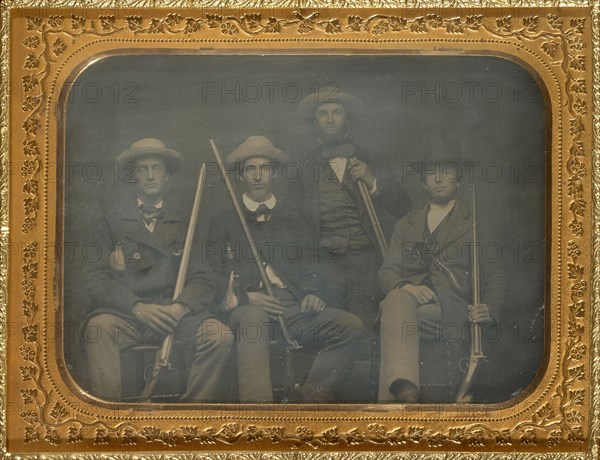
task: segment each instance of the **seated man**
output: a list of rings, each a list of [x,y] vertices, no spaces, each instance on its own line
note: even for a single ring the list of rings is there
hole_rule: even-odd
[[[272,297],[265,292],[258,268],[234,211],[229,209],[211,221],[207,245],[211,245],[209,259],[214,271],[221,274],[221,282],[217,283],[217,303],[222,304],[225,296],[228,278],[232,271],[238,276],[238,303],[227,306],[232,310],[228,317],[228,324],[236,333],[239,397],[242,402],[269,402],[273,401],[268,342],[276,334],[280,337],[281,332],[276,326],[275,316],[282,315],[291,337],[301,344],[316,343],[321,349],[301,390],[304,402],[333,402],[334,392],[352,366],[354,355],[354,339],[360,336],[363,330],[362,321],[353,314],[327,306],[318,294],[318,280],[311,261],[316,255],[308,246],[313,240],[309,225],[303,217],[285,205],[272,191],[275,168],[288,159],[287,155],[274,147],[267,138],[252,135],[226,158],[226,164],[242,168],[242,179],[245,191],[241,201],[250,229],[266,265],[266,273],[276,296]]]
[[[465,343],[469,340],[470,321],[486,324],[496,321],[505,298],[505,277],[499,263],[488,263],[480,256],[480,283],[483,303],[471,306],[471,216],[469,203],[456,199],[460,183],[455,179],[461,176],[459,157],[443,152],[431,155],[425,163],[423,186],[429,196],[429,203],[421,209],[411,213],[399,220],[395,227],[388,254],[379,272],[380,285],[385,297],[380,306],[381,359],[379,393],[379,402],[418,402],[420,385],[419,362],[419,340],[459,340]],[[479,248],[485,247],[486,242],[494,241],[483,225],[478,225]],[[453,337],[447,337],[452,329]]]
[[[184,290],[173,302],[173,294],[187,228],[164,196],[164,188],[184,159],[179,153],[165,147],[161,141],[149,138],[135,143],[116,158],[120,164],[135,163],[136,193],[116,205],[114,210],[99,218],[95,225],[95,241],[102,249],[102,261],[87,266],[87,288],[92,300],[93,309],[88,318],[87,328],[94,327],[99,339],[85,342],[92,393],[102,399],[117,401],[121,400],[121,377],[120,352],[139,343],[161,344],[166,335],[174,332],[176,339],[193,343],[195,353],[182,401],[205,402],[212,401],[230,350],[233,335],[209,310],[214,293],[214,276],[209,267],[200,263],[200,257],[191,257]]]

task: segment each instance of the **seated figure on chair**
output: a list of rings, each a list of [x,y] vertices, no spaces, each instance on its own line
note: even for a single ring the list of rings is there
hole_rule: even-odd
[[[135,192],[117,204],[114,209],[99,218],[94,224],[94,242],[102,249],[101,260],[86,267],[87,288],[92,300],[92,310],[88,316],[85,328],[95,328],[94,340],[85,340],[89,368],[90,392],[104,400],[121,401],[121,352],[138,344],[154,344],[160,346],[167,335],[173,333],[178,341],[188,342],[194,349],[194,356],[182,402],[212,402],[232,344],[232,332],[210,312],[214,293],[214,275],[207,264],[201,264],[201,257],[191,257],[184,288],[178,298],[173,298],[187,227],[164,196],[164,189],[172,175],[182,163],[182,154],[167,148],[160,140],[147,138],[136,142],[117,157],[117,163],[135,165]]]
[[[288,206],[272,191],[276,172],[289,159],[284,152],[274,147],[267,138],[252,135],[226,158],[226,165],[240,170],[244,189],[240,205],[258,249],[265,263],[266,275],[272,287],[274,296],[268,295],[263,285],[260,273],[235,212],[228,210],[215,217],[211,223],[207,243],[208,258],[218,278],[216,304],[225,304],[227,323],[236,335],[236,341],[239,396],[241,402],[273,402],[273,394],[270,372],[269,341],[282,339],[282,332],[277,325],[276,316],[281,315],[292,339],[302,345],[314,344],[320,349],[302,389],[302,397],[304,402],[333,402],[336,389],[353,364],[355,339],[363,333],[363,323],[357,316],[325,304],[319,294],[319,281],[314,268],[315,248],[309,247],[314,240],[307,220]],[[232,272],[237,278],[236,302],[224,302]]]
[[[419,403],[420,382],[419,349],[421,341],[449,341],[468,346],[471,322],[481,323],[484,328],[495,323],[505,298],[505,277],[500,262],[493,263],[480,256],[480,272],[481,300],[478,305],[472,305],[471,258],[472,225],[469,201],[461,201],[457,196],[460,178],[469,177],[460,165],[466,164],[464,159],[445,151],[435,151],[422,162],[422,185],[428,195],[428,203],[422,208],[412,212],[398,221],[394,230],[388,254],[379,272],[380,285],[385,297],[380,306],[381,360],[379,390],[379,402]],[[490,229],[479,222],[478,228],[479,248],[494,240],[490,233]]]

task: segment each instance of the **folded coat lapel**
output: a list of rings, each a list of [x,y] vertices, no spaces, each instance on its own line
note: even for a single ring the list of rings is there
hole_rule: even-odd
[[[180,226],[181,220],[179,217],[169,205],[168,202],[164,201],[163,206],[163,210],[159,216],[154,232],[152,234],[162,247],[164,252],[168,253],[171,245],[180,235],[181,230]],[[179,244],[183,245],[184,241]]]
[[[350,193],[355,197],[356,201],[362,203],[356,182],[351,178],[349,170],[350,166],[349,158],[346,163],[346,167],[344,173],[342,182],[342,186]]]
[[[407,217],[406,220],[408,225],[405,228],[404,235],[405,241],[402,241],[403,244],[406,243],[410,244],[415,243],[421,243],[421,245],[425,245],[425,237],[424,232],[426,220],[428,212],[428,208],[426,207],[415,212]]]
[[[168,208],[168,204],[164,202],[163,207],[163,211],[156,224],[154,233],[151,233],[145,226],[143,219],[134,199],[129,206],[123,207],[120,211],[120,218],[124,225],[124,229],[126,236],[132,240],[155,249],[168,256],[170,255],[169,245],[178,237],[178,232],[177,225],[172,224],[179,221],[174,212]]]
[[[469,211],[458,199],[455,204],[455,208],[450,216],[446,226],[445,224],[436,235],[440,250],[443,252],[444,249],[448,244],[455,243],[466,233],[470,231],[470,224]]]

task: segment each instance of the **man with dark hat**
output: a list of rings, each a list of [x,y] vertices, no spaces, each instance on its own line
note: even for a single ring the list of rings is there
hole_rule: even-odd
[[[437,151],[426,159],[422,168],[423,187],[429,198],[429,204],[399,220],[394,229],[388,254],[379,272],[379,283],[385,297],[380,306],[381,361],[379,395],[379,402],[418,402],[420,389],[419,350],[421,341],[434,341],[449,340],[464,343],[468,343],[470,322],[477,322],[485,326],[497,321],[505,299],[505,276],[499,262],[493,263],[480,256],[480,282],[482,304],[471,305],[472,290],[470,277],[472,256],[479,256],[471,253],[472,230],[469,200],[464,202],[457,198],[461,178],[466,176],[466,161],[454,154],[442,151]],[[485,247],[486,243],[495,241],[487,226],[478,221],[479,247]]]
[[[212,401],[230,349],[233,335],[210,311],[214,294],[214,276],[209,267],[200,263],[200,257],[191,257],[184,289],[174,301],[173,294],[187,228],[164,196],[164,190],[172,175],[182,165],[182,154],[167,148],[159,139],[147,138],[136,142],[116,158],[120,165],[135,164],[135,193],[96,221],[94,230],[95,242],[102,250],[100,261],[87,266],[87,286],[93,308],[85,328],[95,330],[94,340],[87,340],[85,344],[88,358],[91,392],[102,399],[117,401],[121,400],[121,352],[140,343],[161,344],[167,334],[174,333],[177,339],[191,344],[194,348],[194,356],[182,401],[205,402]]]
[[[298,106],[299,117],[313,124],[320,146],[301,161],[303,170],[300,196],[318,239],[321,272],[323,279],[326,299],[344,305],[349,311],[358,315],[367,323],[373,321],[377,308],[377,286],[376,273],[381,263],[381,258],[377,251],[377,241],[357,186],[357,181],[361,179],[365,183],[385,233],[389,236],[390,225],[410,209],[410,201],[382,157],[377,160],[349,139],[351,125],[364,110],[363,102],[352,95],[339,91],[323,91],[308,96],[301,100]]]
[[[273,401],[268,346],[270,338],[282,339],[281,332],[276,326],[275,316],[281,315],[292,338],[302,345],[308,343],[321,347],[302,389],[303,402],[333,402],[336,390],[352,366],[354,339],[362,333],[363,325],[359,318],[347,312],[331,307],[323,301],[319,289],[319,282],[312,263],[314,248],[310,248],[313,233],[305,218],[282,202],[273,192],[276,171],[290,159],[284,152],[274,147],[269,140],[261,136],[250,136],[225,159],[228,166],[240,168],[244,191],[241,204],[257,247],[266,265],[266,273],[274,292],[274,298],[266,293],[256,264],[234,211],[227,211],[215,217],[210,226],[207,245],[211,245],[208,259],[221,281],[217,283],[217,303],[224,304],[228,314],[228,324],[236,335],[239,396],[241,402],[269,402]],[[238,288],[232,303],[227,291],[232,272],[236,275]]]

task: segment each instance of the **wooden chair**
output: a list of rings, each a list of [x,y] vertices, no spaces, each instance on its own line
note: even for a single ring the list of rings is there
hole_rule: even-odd
[[[441,340],[434,342],[421,342],[420,351],[420,403],[454,403],[458,390],[464,379],[469,356],[469,344]]]
[[[318,350],[314,350],[308,347],[297,350],[289,350],[284,343],[273,340],[270,344],[271,376],[275,402],[301,402],[301,387],[306,377]],[[159,345],[140,344],[123,351],[121,355],[122,397],[123,401],[136,401],[152,375],[156,354],[159,350]],[[172,350],[172,369],[163,373],[157,386],[155,394],[152,398],[152,402],[176,402],[185,392],[188,375],[193,359],[193,352],[189,344],[182,342],[175,341]],[[238,402],[237,371],[235,360],[235,353],[232,353],[224,373],[224,382],[215,398],[215,402]]]
[[[140,344],[121,352],[122,397],[123,401],[136,401],[152,375],[156,354],[159,350],[159,345]],[[172,369],[162,373],[152,400],[154,402],[175,402],[184,394],[189,370],[193,359],[193,352],[189,344],[183,342],[175,341],[172,350]]]

